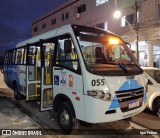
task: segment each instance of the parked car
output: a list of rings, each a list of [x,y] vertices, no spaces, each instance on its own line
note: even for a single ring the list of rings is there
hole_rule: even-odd
[[[143,67],[141,68],[145,71],[145,75],[146,77],[148,82],[147,93],[147,98],[148,100],[147,99],[148,104],[147,106],[150,110],[155,111],[156,111],[158,116],[160,117],[160,69],[151,67]]]

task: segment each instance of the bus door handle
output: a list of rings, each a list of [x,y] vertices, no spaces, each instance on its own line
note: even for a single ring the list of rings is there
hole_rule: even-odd
[[[54,70],[63,70],[63,68],[61,67],[58,67],[54,68]]]

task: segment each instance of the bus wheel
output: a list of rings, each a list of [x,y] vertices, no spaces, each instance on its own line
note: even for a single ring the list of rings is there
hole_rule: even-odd
[[[69,102],[63,102],[63,104],[62,102],[58,108],[57,117],[59,125],[62,131],[66,134],[68,134],[75,133],[75,132],[79,127],[79,122],[75,117],[73,110],[70,105]]]
[[[160,117],[160,99],[158,99],[156,103],[156,111],[158,116]]]
[[[15,83],[13,88],[14,90],[14,96],[16,100],[20,100],[23,99],[23,95],[19,93],[19,91],[16,83]]]

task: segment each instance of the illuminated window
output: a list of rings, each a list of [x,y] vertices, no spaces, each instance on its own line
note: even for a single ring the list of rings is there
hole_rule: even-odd
[[[109,0],[96,0],[96,6],[100,5],[108,1]]]
[[[124,15],[121,19],[121,27],[125,26],[126,21],[125,20],[126,17]]]

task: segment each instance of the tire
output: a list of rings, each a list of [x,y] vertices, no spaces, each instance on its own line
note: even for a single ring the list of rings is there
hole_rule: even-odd
[[[20,100],[24,99],[24,97],[21,93],[20,95],[17,84],[15,83],[13,87],[14,91],[14,96],[16,100]]]
[[[160,116],[160,99],[158,99],[156,103],[156,111],[159,118]]]
[[[75,133],[76,131],[79,127],[79,121],[75,118],[74,109],[72,109],[72,108],[69,103],[70,102],[64,102],[59,105],[57,115],[58,123],[60,127],[63,132],[63,133],[68,134]]]

